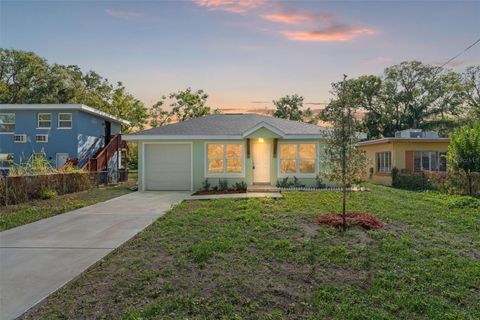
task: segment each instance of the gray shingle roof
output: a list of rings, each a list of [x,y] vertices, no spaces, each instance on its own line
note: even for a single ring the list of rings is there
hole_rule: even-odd
[[[315,135],[320,134],[324,127],[306,123],[255,114],[217,114],[193,119],[160,127],[149,129],[135,133],[134,135],[203,135],[211,136],[216,135],[242,135],[260,124],[264,123],[277,129],[285,135]]]

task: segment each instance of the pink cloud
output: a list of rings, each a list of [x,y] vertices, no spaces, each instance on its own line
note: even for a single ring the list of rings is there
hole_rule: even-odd
[[[309,11],[301,10],[289,7],[286,7],[278,3],[277,3],[270,7],[274,10],[259,16],[265,20],[278,23],[289,24],[312,23],[329,22],[335,19],[335,16],[327,13],[317,13]]]
[[[287,39],[295,41],[325,42],[339,42],[348,41],[360,36],[368,35],[372,35],[375,33],[372,29],[364,28],[358,28],[341,24],[343,25],[335,25],[324,28],[320,30],[314,31],[283,31],[282,33]]]
[[[304,22],[310,22],[313,20],[313,16],[311,15],[299,13],[269,13],[271,14],[267,14],[261,15],[262,18],[269,21],[287,24],[296,24]]]
[[[250,10],[260,7],[264,4],[264,0],[196,0],[197,5],[208,8],[211,10],[218,10],[230,12],[235,13],[243,13]]]

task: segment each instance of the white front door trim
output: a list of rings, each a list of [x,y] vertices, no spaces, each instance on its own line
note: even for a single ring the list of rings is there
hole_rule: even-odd
[[[270,170],[271,172],[271,148],[272,144],[267,140],[263,141],[265,142],[252,141],[252,166],[254,166],[253,173],[253,183],[270,183],[271,177]]]

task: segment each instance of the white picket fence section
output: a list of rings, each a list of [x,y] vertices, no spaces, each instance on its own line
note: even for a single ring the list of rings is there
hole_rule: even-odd
[[[326,187],[322,188],[308,187],[280,187],[278,188],[282,191],[296,191],[317,192],[341,192],[343,188],[339,187]],[[351,187],[346,189],[349,192],[363,192],[370,191],[368,188],[362,187]]]

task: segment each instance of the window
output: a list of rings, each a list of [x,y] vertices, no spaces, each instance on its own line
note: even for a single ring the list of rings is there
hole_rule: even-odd
[[[0,113],[0,134],[13,133],[15,132],[15,114],[11,113]]]
[[[290,174],[299,176],[304,175],[314,175],[316,171],[317,154],[316,145],[315,143],[282,143],[280,146],[280,175],[286,176]]]
[[[15,134],[14,137],[14,142],[17,143],[26,143],[26,134]]]
[[[46,134],[37,134],[36,137],[36,142],[39,143],[47,143],[48,141],[48,135]]]
[[[72,113],[59,113],[58,116],[58,128],[61,129],[71,129],[72,127]]]
[[[376,153],[377,163],[377,172],[380,173],[390,173],[391,171],[391,152],[378,152],[380,153]]]
[[[446,171],[447,167],[446,162],[446,152],[428,151],[418,151],[414,153],[414,172],[429,171]]]
[[[216,175],[237,176],[243,174],[243,144],[239,143],[207,143],[207,175]]]
[[[51,113],[39,113],[38,116],[38,124],[37,128],[46,129],[50,129],[51,127]]]

